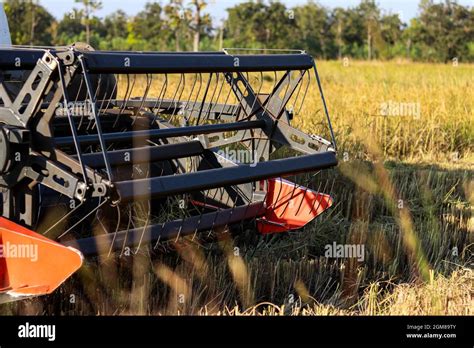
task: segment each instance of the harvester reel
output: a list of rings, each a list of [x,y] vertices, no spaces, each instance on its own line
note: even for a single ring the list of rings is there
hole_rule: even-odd
[[[316,172],[336,165],[335,142],[316,66],[311,56],[304,52],[230,55],[229,51],[192,53],[128,52],[95,51],[88,46],[77,44],[68,48],[46,49],[0,48],[0,187],[2,199],[0,227],[0,245],[24,243],[38,247],[42,262],[35,263],[6,256],[0,260],[0,294],[5,298],[49,294],[82,264],[82,257],[123,252],[125,247],[136,248],[182,237],[253,222],[258,232],[265,234],[300,229],[333,204],[330,196],[284,179],[289,176]],[[325,112],[324,118],[330,139],[307,134],[291,126],[291,121],[299,115],[310,85],[318,86]],[[278,150],[287,148],[299,155],[272,159]],[[26,269],[43,277],[24,276]],[[51,260],[56,258],[56,266],[51,269]]]

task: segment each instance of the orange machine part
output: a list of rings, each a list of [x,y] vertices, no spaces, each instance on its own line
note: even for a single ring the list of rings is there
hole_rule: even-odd
[[[268,180],[268,186],[266,200],[266,211],[263,217],[258,220],[257,225],[259,232],[264,234],[282,232],[298,229],[304,226],[327,209],[333,204],[332,198],[328,195],[317,192],[302,186],[297,185],[281,178]]]
[[[81,253],[76,249],[64,246],[26,228],[4,218],[0,217],[0,260],[0,294],[6,294],[12,297],[45,295],[52,292],[82,265],[83,258]]]

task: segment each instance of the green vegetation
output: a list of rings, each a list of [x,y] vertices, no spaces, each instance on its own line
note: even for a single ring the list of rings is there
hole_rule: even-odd
[[[24,45],[67,45],[77,41],[90,43],[94,48],[121,50],[215,50],[223,47],[284,48],[305,49],[318,58],[331,59],[346,57],[361,59],[391,59],[398,57],[414,60],[445,62],[452,60],[462,62],[474,61],[474,8],[463,6],[452,0],[439,3],[431,0],[420,0],[419,14],[408,23],[404,23],[398,14],[382,12],[374,0],[362,0],[359,5],[351,8],[326,8],[312,1],[302,5],[289,7],[279,2],[251,1],[241,3],[227,9],[228,14],[223,24],[213,23],[205,0],[173,0],[149,3],[136,16],[130,16],[120,10],[103,18],[96,17],[96,11],[103,6],[98,0],[76,0],[78,6],[58,20],[52,17],[40,3],[18,0],[5,0],[5,9],[10,22],[13,43]]]

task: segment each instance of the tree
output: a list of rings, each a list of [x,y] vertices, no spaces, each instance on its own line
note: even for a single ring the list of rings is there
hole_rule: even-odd
[[[334,54],[334,38],[333,34],[330,30],[328,11],[323,7],[311,1],[306,4],[292,9],[295,22],[294,35],[290,35],[294,38],[294,48],[303,48],[315,55],[326,58]]]
[[[199,51],[200,36],[201,32],[202,20],[202,12],[204,8],[207,4],[204,0],[192,0],[190,3],[190,10],[193,18],[189,25],[189,27],[193,33],[193,51]]]
[[[224,25],[225,25],[225,38],[231,42],[230,45],[237,47],[260,47],[262,46],[259,39],[262,35],[257,32],[262,29],[265,33],[265,24],[262,20],[262,16],[258,16],[258,13],[265,12],[267,7],[261,2],[246,2],[237,5],[231,8],[227,9],[228,15]]]
[[[173,38],[176,51],[181,51],[182,45],[182,41],[185,41],[186,37],[188,33],[189,19],[191,16],[189,9],[184,6],[183,0],[170,0],[169,4],[165,6],[164,10],[167,20],[166,22],[169,29],[173,34]]]
[[[403,23],[402,23],[398,14],[392,14],[383,16],[380,20],[380,31],[382,38],[384,42],[390,45],[394,45],[401,40],[404,27]]]
[[[380,16],[380,11],[374,0],[362,0],[356,10],[364,23],[365,27],[364,28],[367,40],[367,59],[371,61],[373,54],[375,37],[380,34],[379,28]]]
[[[98,10],[102,9],[102,5],[101,1],[95,0],[75,0],[76,3],[81,3],[84,7],[84,16],[83,16],[85,28],[86,28],[86,40],[87,44],[90,44],[91,30],[90,31],[91,25],[91,15]]]
[[[294,40],[291,34],[293,33],[296,26],[296,18],[294,12],[287,9],[281,2],[271,2],[267,10],[268,11],[266,16],[262,14],[263,19],[266,25],[265,40],[265,47],[272,48],[284,48],[291,47]]]
[[[383,58],[390,59],[396,56],[404,56],[404,42],[403,33],[405,29],[406,25],[403,24],[398,14],[389,14],[384,16],[380,20],[380,32],[381,38],[383,42],[383,46],[380,53]]]
[[[128,21],[129,19],[125,12],[121,10],[117,10],[117,11],[109,15],[104,18],[104,26],[106,29],[106,37],[110,40],[117,38],[126,38],[128,35]]]
[[[75,42],[85,42],[89,41],[90,45],[96,48],[100,47],[102,42],[106,42],[107,32],[106,27],[102,21],[97,17],[92,17],[87,20],[85,18],[85,11],[74,8],[68,13],[66,13],[58,24],[55,29],[55,36],[54,43],[58,45],[69,45]],[[86,22],[89,23],[91,30],[89,32],[89,38],[87,33]]]
[[[63,18],[59,22],[56,28],[55,44],[62,45],[68,45],[74,42],[79,40],[81,33],[85,32],[85,27],[82,20],[83,12],[77,9],[73,8],[71,12],[64,14]]]
[[[435,61],[442,61],[446,62],[455,58],[469,57],[469,44],[474,42],[474,9],[461,6],[455,1],[447,0],[443,3],[435,3],[431,0],[425,0],[420,3],[420,13],[418,17],[413,20],[408,31],[409,37],[413,43],[412,53],[421,59]]]
[[[190,22],[189,28],[193,33],[193,51],[199,51],[201,36],[207,34],[212,30],[211,21],[209,14],[203,14],[203,9],[207,6],[207,2],[204,0],[192,0],[189,4],[191,14],[193,19]]]
[[[335,8],[332,13],[329,19],[329,26],[333,35],[335,39],[335,44],[337,48],[337,57],[341,60],[344,43],[343,38],[343,31],[345,27],[346,19],[346,11],[342,8]]]
[[[282,3],[276,2],[272,2],[268,5],[260,1],[258,2],[248,2],[240,4],[228,9],[228,17],[225,23],[225,36],[231,45],[239,47],[270,48],[285,48],[294,46],[294,40],[292,33],[294,34],[295,24],[295,16]]]
[[[147,3],[144,10],[138,13],[133,20],[130,32],[131,39],[135,38],[145,40],[145,48],[154,50],[159,49],[165,49],[167,45],[167,40],[170,35],[169,31],[167,28],[165,21],[162,17],[163,11],[163,7],[158,3]]]
[[[47,46],[52,44],[52,27],[55,21],[53,16],[42,6],[32,1],[28,2],[20,0],[6,0],[4,3],[4,8],[9,22],[10,32],[13,44],[22,45],[40,45]]]
[[[363,58],[363,49],[366,35],[365,34],[363,18],[356,9],[335,8],[332,12],[329,18],[330,31],[335,39],[335,44],[337,48],[337,55],[340,59],[343,55],[347,55],[359,58]]]

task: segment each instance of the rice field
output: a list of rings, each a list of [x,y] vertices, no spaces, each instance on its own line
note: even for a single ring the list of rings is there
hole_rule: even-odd
[[[2,314],[115,315],[145,314],[242,315],[420,315],[437,314],[474,315],[474,256],[474,65],[417,64],[408,62],[321,62],[318,66],[338,143],[339,166],[313,177],[313,185],[332,195],[336,205],[301,231],[263,237],[251,229],[237,235],[226,232],[219,234],[215,243],[204,243],[183,239],[154,251],[144,248],[130,256],[102,258],[89,262],[69,281],[50,297],[8,304],[0,308]],[[316,90],[308,92],[305,108],[294,118],[295,126],[310,133],[322,132],[321,123],[322,110]],[[364,246],[364,260],[327,257],[326,247],[334,243]]]
[[[361,159],[368,159],[368,154],[362,145],[369,135],[380,147],[381,155],[386,159],[434,163],[460,161],[473,164],[474,138],[474,92],[473,88],[474,67],[470,65],[462,65],[413,63],[401,61],[402,62],[350,62],[346,65],[339,62],[323,62],[319,64],[320,73],[327,98],[330,102],[330,110],[340,147],[340,151],[346,151],[350,154],[362,152]],[[304,129],[311,129],[312,125],[309,116],[301,119],[299,125]]]

